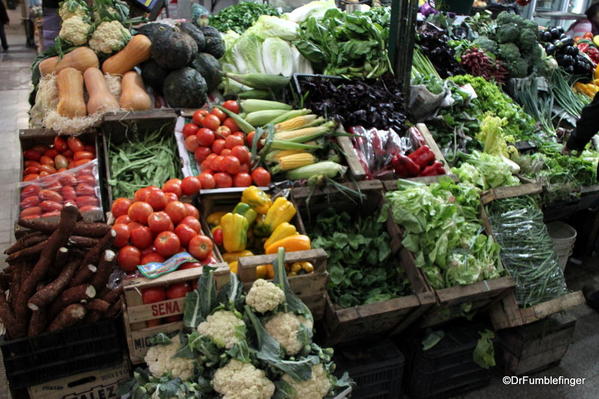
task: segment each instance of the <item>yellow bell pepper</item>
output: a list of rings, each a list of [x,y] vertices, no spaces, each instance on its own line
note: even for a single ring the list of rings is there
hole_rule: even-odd
[[[272,203],[270,196],[255,186],[250,186],[243,191],[241,201],[247,204],[253,208],[257,213],[262,214],[266,214]]]
[[[273,232],[268,239],[264,242],[264,250],[273,243],[279,240],[293,235],[297,235],[298,233],[295,226],[285,221],[275,228]]]
[[[277,253],[279,247],[283,247],[288,252],[307,250],[311,249],[311,245],[309,237],[305,235],[294,235],[282,239],[273,243],[268,247],[266,249],[265,254],[272,254]]]
[[[247,241],[247,232],[249,225],[247,219],[241,215],[233,213],[227,213],[221,218],[220,223],[223,233],[223,245],[227,253],[228,252],[238,252],[246,249]]]
[[[234,213],[239,214],[243,216],[248,220],[248,224],[251,225],[255,220],[257,216],[257,215],[256,211],[251,208],[248,204],[243,202],[239,202],[235,207],[233,211]]]
[[[229,266],[230,272],[233,273],[237,274],[238,272],[238,261],[233,261],[228,264]]]
[[[228,253],[228,252],[223,254],[223,260],[228,263],[236,261],[241,257],[250,256],[254,255],[251,251],[247,250],[242,250],[244,251],[234,252]]]
[[[219,225],[220,221],[220,219],[228,212],[222,212],[218,211],[220,212],[214,212],[209,215],[206,219],[206,221],[209,225],[211,227]]]
[[[277,227],[283,223],[288,222],[295,216],[296,210],[293,204],[285,198],[279,197],[274,202],[267,212],[263,222],[258,224],[256,227],[256,233],[259,235],[266,236],[272,233]]]
[[[599,79],[599,65],[597,65],[596,69],[595,67],[594,75],[594,79]]]

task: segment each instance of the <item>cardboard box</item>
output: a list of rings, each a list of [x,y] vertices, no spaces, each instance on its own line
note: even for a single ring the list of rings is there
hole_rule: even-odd
[[[124,359],[121,363],[109,368],[82,373],[67,377],[51,381],[28,388],[28,392],[31,399],[104,399],[119,398],[117,391],[118,386],[131,378],[131,368],[128,359]]]

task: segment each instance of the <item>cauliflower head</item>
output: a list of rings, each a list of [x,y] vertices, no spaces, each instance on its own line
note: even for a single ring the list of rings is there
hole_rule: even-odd
[[[155,377],[159,378],[165,375],[169,375],[173,377],[178,377],[182,380],[188,380],[193,376],[194,370],[194,363],[193,359],[175,357],[177,351],[181,348],[181,344],[179,336],[173,338],[171,343],[166,345],[157,345],[150,348],[146,354],[144,360],[148,364],[150,373]]]
[[[85,21],[81,16],[74,16],[67,19],[62,22],[62,26],[59,34],[60,38],[74,45],[78,46],[86,44],[88,40],[89,34],[92,28],[90,24]]]
[[[279,287],[274,284],[263,279],[258,279],[253,284],[246,297],[246,304],[260,313],[265,313],[274,310],[285,301],[285,294]]]
[[[89,43],[90,47],[95,51],[99,53],[109,54],[121,50],[128,43],[131,38],[131,34],[119,21],[112,21],[108,22],[101,22],[93,33]]]
[[[217,346],[228,349],[232,348],[235,344],[240,342],[245,335],[245,323],[231,311],[220,310],[208,316],[206,320],[198,325],[197,330],[201,335],[205,335],[212,339]]]
[[[295,392],[291,399],[323,399],[331,389],[332,385],[328,375],[322,364],[312,365],[312,373],[310,379],[303,381],[298,381],[286,374],[282,378],[285,382],[292,386]]]
[[[66,0],[62,2],[61,1],[59,9],[59,14],[60,18],[64,21],[75,16],[84,17],[88,16],[88,10],[87,5],[83,2],[76,0]]]
[[[287,313],[281,312],[272,317],[265,325],[267,331],[285,350],[288,355],[295,355],[301,351],[304,345],[298,334],[302,325],[307,329],[311,330],[313,326],[313,322],[301,316],[299,316],[293,313]]]
[[[275,384],[267,378],[264,371],[257,368],[251,364],[232,359],[229,363],[215,372],[212,382],[212,385],[215,391],[222,395],[222,399],[268,399],[272,397],[275,391]]]

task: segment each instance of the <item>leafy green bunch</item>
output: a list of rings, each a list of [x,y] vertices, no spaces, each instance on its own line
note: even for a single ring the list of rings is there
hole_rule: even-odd
[[[209,17],[209,24],[217,29],[221,32],[225,33],[231,30],[240,34],[244,32],[254,24],[261,15],[279,16],[280,14],[277,10],[270,5],[250,2],[241,2],[241,3],[229,6],[221,10],[217,13]]]

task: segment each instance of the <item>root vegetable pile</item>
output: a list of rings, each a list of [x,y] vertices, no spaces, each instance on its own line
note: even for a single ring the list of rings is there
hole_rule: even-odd
[[[60,213],[60,220],[56,222],[39,219],[21,219],[18,224],[31,230],[5,251],[10,256],[6,259],[10,266],[2,272],[3,289],[0,293],[0,318],[7,330],[7,334],[10,339],[37,335],[44,332],[59,330],[83,321],[95,321],[105,317],[112,317],[118,313],[118,303],[121,288],[111,289],[107,285],[116,261],[115,253],[109,249],[116,235],[115,231],[105,224],[99,223],[87,223],[80,221],[81,215],[76,206],[67,203]]]

